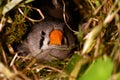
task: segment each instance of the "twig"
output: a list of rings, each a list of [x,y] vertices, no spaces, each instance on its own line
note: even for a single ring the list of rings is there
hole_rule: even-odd
[[[94,11],[95,9],[95,8],[91,1],[89,0],[88,1],[91,6]]]
[[[68,75],[66,73],[61,70],[58,69],[54,67],[45,65],[44,67],[49,68],[53,70],[62,74]]]
[[[13,47],[12,48],[11,44],[8,44],[7,46],[9,51],[11,54],[15,54]]]
[[[32,80],[29,78],[21,72],[19,72],[16,74],[23,78],[23,80]],[[16,78],[16,80],[17,80],[17,79]]]
[[[43,18],[45,18],[40,9],[28,6],[22,6],[20,7],[25,7],[34,9],[35,10],[41,15],[42,19],[36,20],[29,17],[25,15],[21,9],[19,7],[18,9],[21,14],[26,18],[32,22],[41,22],[41,21],[45,19]]]
[[[89,28],[90,24],[94,21],[92,20],[97,21],[98,21],[98,20],[94,18],[90,18],[88,21],[88,23],[87,21],[84,27],[83,26],[83,31],[86,32],[86,30]]]
[[[76,33],[77,31],[74,30],[67,24],[65,12],[65,4],[64,0],[62,0],[63,6],[63,18],[66,25],[72,32]]]
[[[120,8],[117,8],[113,13],[109,14],[108,14],[103,23],[105,25],[111,22],[115,16],[120,10]]]
[[[33,73],[34,80],[38,80],[38,79],[33,70],[31,70],[32,75]]]
[[[1,18],[0,27],[0,33],[5,25],[6,19],[4,16]]]
[[[96,15],[100,10],[107,1],[108,0],[104,0],[102,4],[94,11],[93,15]]]
[[[24,80],[32,80],[28,78],[26,75],[23,74],[23,73],[17,70],[14,64],[12,66],[13,71],[15,72],[16,75],[15,80],[23,80],[24,79]],[[20,76],[18,77],[18,76]],[[20,78],[19,78],[20,77]],[[21,79],[22,78],[22,79]]]
[[[14,63],[14,62],[18,55],[18,53],[16,53],[11,62],[10,65],[11,67]]]
[[[16,73],[17,75],[18,71],[15,65],[13,64],[11,67],[15,74]]]
[[[25,70],[28,70],[36,61],[36,59],[33,59],[31,63],[27,66],[26,65],[25,69],[22,70],[23,73],[27,71]]]
[[[57,0],[52,0],[52,2],[55,7],[56,8],[60,8],[60,5]]]
[[[1,44],[2,49],[2,53],[3,59],[6,65],[8,65],[8,63],[6,55],[4,50]]]
[[[40,68],[44,69],[42,68],[48,68],[53,70],[57,72],[62,74],[67,75],[66,73],[61,70],[58,69],[54,67],[46,65],[38,65],[38,66],[32,69],[32,70],[36,70],[36,69]]]

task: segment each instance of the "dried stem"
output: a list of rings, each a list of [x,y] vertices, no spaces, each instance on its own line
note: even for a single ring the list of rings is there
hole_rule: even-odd
[[[63,18],[66,25],[72,32],[77,33],[77,31],[73,30],[68,24],[66,20],[66,16],[65,11],[66,13],[65,8],[65,4],[64,0],[62,0],[63,4]]]
[[[32,22],[42,22],[40,21],[44,20],[45,17],[44,16],[40,9],[28,6],[22,6],[20,7],[25,7],[30,8],[35,10],[41,15],[42,19],[36,20],[29,17],[25,15],[21,9],[19,7],[18,9],[21,14],[26,18]]]

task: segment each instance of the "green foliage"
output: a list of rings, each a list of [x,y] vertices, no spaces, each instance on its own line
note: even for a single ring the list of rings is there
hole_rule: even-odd
[[[92,63],[85,72],[82,76],[78,77],[78,80],[89,80],[87,79],[92,80],[108,80],[110,77],[113,71],[113,61],[109,58],[107,57],[103,58],[101,57],[99,58]]]
[[[20,41],[21,40],[23,35],[26,33],[27,29],[27,25],[25,23],[25,18],[20,14],[16,14],[15,13],[14,18],[17,17],[17,19],[12,20],[12,24],[6,25],[6,29],[5,33],[7,36],[7,43],[11,44],[12,43],[15,41],[16,42]],[[17,13],[18,13],[18,12],[17,11]]]
[[[67,65],[65,69],[66,73],[70,74],[79,60],[80,60],[80,56],[78,54],[74,54],[71,59]]]

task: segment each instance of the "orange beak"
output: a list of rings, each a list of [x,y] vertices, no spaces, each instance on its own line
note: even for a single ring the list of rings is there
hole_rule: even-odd
[[[53,30],[50,34],[50,45],[61,45],[62,43],[63,33],[59,30],[55,29],[57,30]]]

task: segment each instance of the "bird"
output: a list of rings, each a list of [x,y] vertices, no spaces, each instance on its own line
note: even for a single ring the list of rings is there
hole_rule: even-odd
[[[30,55],[31,56],[35,58],[40,62],[50,62],[56,60],[62,60],[68,57],[69,56],[71,51],[75,45],[75,38],[73,33],[66,27],[65,23],[60,21],[54,20],[46,20],[48,21],[43,21],[33,25],[31,30],[28,34],[26,38],[27,39],[24,39],[22,44],[17,47],[17,51],[20,52],[25,53],[29,53]]]

